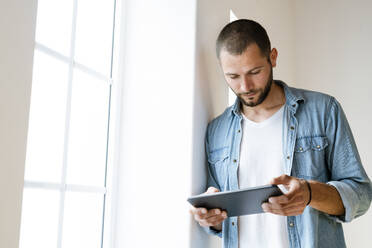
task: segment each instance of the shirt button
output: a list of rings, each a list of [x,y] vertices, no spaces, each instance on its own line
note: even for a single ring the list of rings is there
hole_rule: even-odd
[[[290,156],[287,156],[288,161],[290,158]]]
[[[238,134],[239,133],[242,131],[238,130]]]
[[[232,161],[235,163],[238,161],[235,159]]]
[[[292,130],[296,129],[292,126],[289,128]]]
[[[234,224],[236,223],[232,222],[232,226],[236,225]]]
[[[296,107],[296,104],[293,104],[292,107]]]
[[[320,145],[318,145],[315,147],[319,149],[320,147]]]
[[[294,225],[293,221],[292,223],[291,221],[289,224],[290,227],[293,227]]]
[[[303,148],[301,147],[298,149],[301,151],[303,151]]]

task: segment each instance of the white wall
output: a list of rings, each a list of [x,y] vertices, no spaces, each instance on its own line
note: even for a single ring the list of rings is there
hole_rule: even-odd
[[[121,144],[118,175],[118,200],[116,218],[115,247],[189,247],[189,234],[190,224],[189,206],[186,200],[191,193],[191,162],[192,120],[195,40],[195,7],[196,1],[184,0],[175,1],[171,0],[150,1],[146,0],[128,0],[123,7],[125,30],[121,41],[124,48],[121,52],[123,72],[120,79],[123,84],[121,132]]]
[[[372,132],[370,127],[372,122],[371,99],[372,86],[371,82],[372,74],[372,51],[371,47],[372,41],[372,20],[371,16],[372,2],[367,0],[351,1],[344,0],[312,1],[299,1],[293,0],[296,19],[295,31],[296,43],[296,86],[326,92],[336,97],[342,105],[346,113],[365,168],[371,179],[372,176],[372,155],[371,148]],[[372,210],[365,215],[344,226],[345,234],[348,246],[362,248],[372,247],[371,225],[372,219]]]
[[[36,17],[36,0],[12,0],[12,1],[0,1],[0,31],[1,35],[0,42],[0,121],[0,191],[1,198],[0,211],[0,247],[13,248],[18,248],[21,213],[24,172],[24,165],[26,153],[26,145],[32,74],[32,67],[34,43],[34,37]]]
[[[295,21],[293,10],[293,4],[291,0],[271,1],[256,1],[258,0],[238,1],[236,0],[231,2],[231,7],[238,18],[252,19],[260,23],[266,30],[270,38],[272,48],[276,48],[278,52],[277,66],[274,70],[274,79],[281,79],[289,84],[293,84],[295,80],[295,50],[293,49],[295,45],[295,38],[293,30]]]

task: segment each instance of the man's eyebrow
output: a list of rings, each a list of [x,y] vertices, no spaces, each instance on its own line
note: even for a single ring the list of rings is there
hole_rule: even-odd
[[[246,73],[249,73],[255,70],[263,68],[265,66],[258,66],[254,68],[253,68]]]
[[[251,73],[252,71],[265,67],[263,66],[258,66],[256,67],[255,67],[251,69],[247,72],[245,73]],[[224,74],[230,76],[235,75],[239,75],[235,73],[226,72],[228,73],[226,73]]]

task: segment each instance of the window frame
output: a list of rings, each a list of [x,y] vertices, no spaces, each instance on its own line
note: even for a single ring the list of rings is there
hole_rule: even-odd
[[[65,199],[66,192],[93,193],[103,195],[102,227],[101,232],[101,241],[100,248],[106,248],[113,247],[113,231],[115,224],[114,220],[115,210],[115,195],[117,182],[116,177],[118,154],[114,151],[118,151],[119,141],[119,136],[120,116],[121,108],[120,104],[121,92],[121,86],[119,82],[119,68],[120,60],[118,55],[120,47],[119,44],[121,24],[121,0],[114,0],[113,7],[112,43],[111,58],[111,68],[109,77],[97,71],[82,64],[78,63],[74,60],[75,54],[76,32],[78,8],[78,0],[73,0],[73,10],[71,28],[70,51],[68,57],[42,44],[35,42],[35,46],[34,51],[38,51],[60,61],[68,64],[67,101],[65,116],[65,121],[62,170],[61,182],[57,183],[38,181],[24,180],[24,189],[33,189],[57,190],[59,194],[58,239],[56,242],[58,248],[62,248]],[[69,130],[71,111],[73,72],[75,69],[79,70],[87,74],[108,84],[109,90],[107,125],[105,177],[105,182],[103,187],[72,184],[67,184],[66,180],[67,168],[67,158],[69,138]]]

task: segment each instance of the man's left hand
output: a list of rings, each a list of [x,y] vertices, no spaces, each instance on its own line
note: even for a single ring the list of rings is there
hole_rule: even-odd
[[[274,197],[270,197],[267,202],[262,204],[262,209],[266,212],[284,216],[294,216],[302,214],[308,203],[310,198],[310,194],[309,189],[305,180],[293,177],[286,175],[281,175],[281,176],[274,178],[269,182],[276,185],[282,184],[289,191],[281,196]]]

